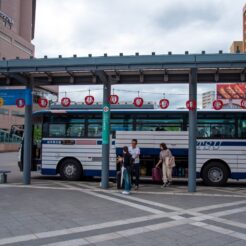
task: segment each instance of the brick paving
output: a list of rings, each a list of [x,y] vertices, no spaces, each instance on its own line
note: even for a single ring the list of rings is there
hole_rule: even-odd
[[[37,174],[33,175],[32,184],[26,187],[21,184],[22,177],[16,166],[16,153],[0,154],[0,169],[8,169],[13,172],[9,176],[9,183],[5,185],[0,185],[0,192],[1,196],[0,203],[0,245],[98,245],[102,246],[125,245],[183,245],[210,245],[226,245],[235,246],[246,245],[246,182],[231,182],[228,186],[220,188],[207,187],[199,185],[196,194],[187,193],[187,186],[178,182],[172,187],[161,189],[159,185],[142,184],[139,191],[134,192],[129,196],[124,196],[116,189],[114,183],[107,191],[99,189],[99,183],[86,181],[78,182],[66,182],[54,177],[50,178],[42,177]]]

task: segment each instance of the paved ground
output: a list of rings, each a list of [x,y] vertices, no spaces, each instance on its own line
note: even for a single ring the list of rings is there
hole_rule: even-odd
[[[189,245],[210,246],[215,245],[246,246],[246,182],[237,183],[234,182],[223,188],[212,188],[199,185],[197,193],[192,195],[187,192],[187,186],[179,182],[172,187],[162,190],[159,185],[142,184],[139,191],[135,192],[130,196],[124,196],[116,190],[114,186],[108,191],[101,190],[98,186],[98,182],[68,182],[62,181],[58,178],[46,178],[35,175],[32,180],[32,185],[26,187],[21,184],[21,176],[15,167],[16,154],[0,154],[0,169],[9,169],[13,171],[9,178],[9,183],[5,185],[0,185],[0,245],[104,245],[110,246],[117,245],[166,245],[171,246],[180,245],[184,246]]]

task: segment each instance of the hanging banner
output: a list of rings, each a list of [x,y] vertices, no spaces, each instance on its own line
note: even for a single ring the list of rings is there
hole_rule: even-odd
[[[92,105],[93,104],[95,99],[94,98],[93,96],[89,95],[90,96],[86,96],[85,99],[85,104],[88,105]]]
[[[119,96],[114,94],[115,95],[111,95],[109,98],[110,105],[111,104],[118,104],[119,100]]]
[[[244,100],[241,100],[241,107],[244,109],[246,109],[246,99],[242,99]]]
[[[188,110],[195,110],[196,108],[196,101],[192,100],[189,100],[186,102],[186,106]]]
[[[64,107],[69,107],[71,103],[71,102],[70,98],[66,97],[65,97],[61,99],[61,105]]]
[[[167,99],[162,99],[161,101],[160,99],[159,105],[161,109],[167,109],[169,106],[169,100]]]
[[[221,110],[223,108],[224,104],[222,100],[217,100],[213,101],[213,108],[216,110]]]
[[[46,108],[48,105],[48,100],[45,98],[39,98],[38,101],[38,105],[42,108]]]
[[[134,100],[133,104],[137,107],[142,107],[144,102],[143,98],[139,97],[136,97]]]
[[[17,98],[18,100],[22,99],[25,101],[25,105],[32,105],[32,97],[31,90],[29,89],[1,89],[0,92],[0,104],[2,104],[2,106],[17,105]],[[18,105],[20,105],[19,103]]]

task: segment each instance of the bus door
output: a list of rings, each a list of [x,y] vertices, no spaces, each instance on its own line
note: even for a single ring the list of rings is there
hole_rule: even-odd
[[[32,147],[32,166],[31,171],[36,171],[40,170],[41,166],[41,153],[42,133],[42,125],[39,121],[39,123],[34,123],[32,131],[33,138]]]
[[[42,124],[40,123],[34,123],[33,127],[32,128],[32,150],[31,167],[31,171],[37,171],[38,169],[38,165],[41,164],[41,150],[42,132]],[[23,171],[24,152],[24,142],[25,140],[23,135],[23,138],[20,149],[19,154],[19,159],[18,164],[20,171]]]

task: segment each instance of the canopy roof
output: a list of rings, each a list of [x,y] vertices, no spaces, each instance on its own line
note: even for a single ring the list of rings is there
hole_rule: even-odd
[[[4,60],[0,61],[0,86],[11,86],[24,85],[30,82],[36,86],[45,85],[85,85],[102,84],[107,80],[114,84],[144,84],[167,83],[189,83],[190,68],[197,68],[197,83],[245,82],[246,64],[246,54],[193,54],[175,55],[171,54],[165,55],[139,55],[137,52],[135,56],[124,56],[121,54],[118,56],[111,56],[93,57],[90,55],[87,57],[79,57],[75,56],[71,58],[49,58],[45,57],[41,59],[30,58],[26,59]]]

